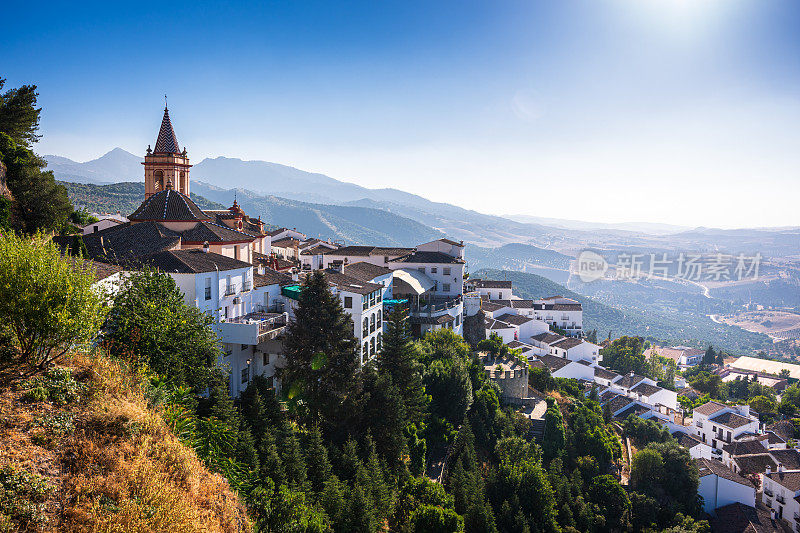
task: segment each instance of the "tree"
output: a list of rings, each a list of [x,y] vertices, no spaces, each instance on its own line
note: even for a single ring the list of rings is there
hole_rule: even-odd
[[[785,369],[784,367],[779,373],[779,377],[783,378],[788,380],[790,377],[790,373],[789,369]]]
[[[65,186],[56,182],[52,172],[42,170],[46,165],[45,161],[26,148],[17,145],[13,139],[4,133],[0,133],[0,160],[6,167],[6,184],[13,197],[11,214],[12,226],[17,231],[28,234],[32,234],[38,231],[53,231],[63,229],[72,210]]]
[[[709,366],[715,364],[717,360],[717,355],[712,345],[709,345],[702,359],[701,364],[705,366]]]
[[[663,442],[673,439],[667,428],[657,423],[651,419],[645,420],[631,413],[626,419],[623,424],[624,433],[631,438],[637,446],[642,447],[652,442]]]
[[[173,385],[187,385],[201,391],[223,380],[222,370],[215,365],[220,353],[216,335],[209,327],[213,319],[207,314],[184,303],[183,295],[173,279],[168,275],[152,271],[144,271],[128,275],[116,295],[106,323],[103,344],[109,352],[136,365],[145,364]]]
[[[23,363],[42,369],[57,361],[70,349],[94,339],[103,321],[105,310],[102,295],[92,288],[94,274],[89,265],[80,259],[64,258],[54,244],[42,236],[30,238],[19,237],[11,233],[0,233],[0,322],[8,326]]]
[[[473,400],[473,388],[469,368],[472,361],[469,347],[462,338],[447,328],[427,333],[420,343],[423,364],[426,365],[423,378],[426,390],[432,397],[430,407],[431,413],[453,424],[461,423]]]
[[[9,89],[0,95],[0,133],[6,134],[18,145],[28,148],[39,139],[38,131],[41,108],[36,107],[38,94],[35,85],[24,85],[15,89]],[[0,92],[4,87],[6,80],[0,77]]]
[[[323,272],[318,271],[310,275],[303,284],[294,320],[289,326],[285,343],[286,365],[282,376],[288,385],[289,394],[299,396],[308,410],[308,422],[320,424],[320,428],[345,428],[345,420],[356,413],[347,413],[347,404],[361,392],[361,377],[358,371],[360,347],[353,335],[353,324],[351,319],[344,311],[338,299],[332,295]]]
[[[545,461],[549,461],[556,457],[560,456],[564,451],[566,442],[566,433],[563,418],[560,410],[556,402],[551,398],[547,398],[548,407],[545,414],[545,426],[542,447]]]
[[[777,411],[777,404],[774,398],[763,395],[759,395],[750,399],[749,404],[759,415],[768,417],[775,414]]]
[[[411,530],[415,533],[438,533],[451,532],[455,533],[462,532],[464,527],[463,518],[450,509],[428,505],[423,505],[413,512],[410,519],[411,525]]]
[[[629,517],[631,509],[631,503],[627,494],[621,485],[611,475],[602,475],[594,478],[591,483],[589,489],[589,497],[592,502],[600,507],[606,519],[607,526],[614,529],[624,530],[629,522]]]
[[[631,372],[642,374],[645,370],[646,363],[643,346],[644,340],[640,337],[624,336],[614,340],[609,347],[602,349],[603,359],[607,366],[612,369],[623,374]]]
[[[723,396],[724,385],[721,377],[717,374],[712,374],[705,371],[700,371],[690,383],[691,387],[704,394],[709,394],[711,398],[718,399],[724,399]]]
[[[402,397],[406,416],[410,424],[419,425],[424,418],[431,398],[426,395],[421,375],[422,366],[419,361],[421,355],[418,346],[412,341],[410,330],[408,326],[408,315],[404,308],[398,305],[390,313],[386,319],[386,332],[383,338],[383,345],[377,361],[379,372],[391,376],[392,383],[397,387]]]

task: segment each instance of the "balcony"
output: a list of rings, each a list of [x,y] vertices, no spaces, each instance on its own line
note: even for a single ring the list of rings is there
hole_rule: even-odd
[[[220,337],[221,342],[228,343],[250,345],[256,345],[262,342],[276,338],[283,332],[288,323],[288,313],[275,313],[254,312],[222,322],[212,326]]]
[[[420,301],[417,307],[411,310],[412,314],[417,315],[431,315],[435,313],[449,310],[454,308],[461,304],[462,300],[462,296],[458,296],[454,297],[435,297]]]
[[[242,291],[250,291],[252,288],[252,282],[250,281],[244,281],[242,287]]]
[[[777,502],[783,505],[785,505],[786,501],[785,502],[785,497],[781,495],[778,495],[775,499]]]
[[[773,497],[773,495],[774,495],[772,490],[765,488],[763,492],[769,497]]]
[[[236,292],[236,286],[235,284],[231,284],[227,286],[226,286],[224,294],[226,296],[230,296],[235,294]]]

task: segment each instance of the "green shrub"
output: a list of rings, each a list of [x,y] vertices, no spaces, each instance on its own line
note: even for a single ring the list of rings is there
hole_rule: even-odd
[[[0,531],[7,530],[24,530],[42,526],[45,521],[43,504],[54,488],[42,477],[6,464],[0,471]]]
[[[49,401],[58,406],[66,405],[74,402],[78,400],[83,389],[82,385],[74,379],[71,369],[63,368],[50,368],[43,376],[39,376],[26,381],[22,386],[29,389],[23,394],[23,398],[28,401]]]

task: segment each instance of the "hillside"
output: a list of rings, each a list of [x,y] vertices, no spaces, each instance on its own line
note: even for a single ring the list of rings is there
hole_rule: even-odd
[[[521,272],[490,269],[483,269],[472,273],[472,276],[493,279],[509,280],[513,282],[515,294],[523,298],[537,298],[555,295],[560,295],[578,300],[583,305],[584,317],[584,327],[586,331],[597,329],[599,339],[606,338],[610,332],[612,339],[624,335],[637,335],[669,345],[685,344],[696,346],[706,346],[710,344],[737,353],[751,353],[768,345],[770,340],[766,336],[745,331],[740,328],[716,323],[706,317],[694,317],[677,313],[672,314],[660,313],[644,313],[631,309],[613,307],[572,291],[541,276]]]
[[[228,206],[234,201],[234,194],[242,207],[250,216],[261,216],[265,222],[278,226],[295,227],[312,237],[329,238],[342,241],[347,244],[369,244],[389,246],[412,246],[444,236],[440,231],[410,219],[383,210],[360,207],[309,203],[273,196],[263,196],[245,189],[225,189],[214,187],[202,182],[194,182],[192,186],[195,191],[207,198]]]
[[[27,379],[20,378],[17,372],[0,374],[0,476],[0,530],[38,531],[191,532],[246,532],[251,528],[244,508],[224,478],[207,470],[192,450],[184,446],[169,429],[160,412],[149,406],[142,378],[103,356],[76,355],[62,367],[53,369],[43,376]]]
[[[114,213],[118,211],[124,215],[128,215],[137,209],[144,198],[144,182],[127,182],[101,185],[82,183],[62,182],[67,188],[70,200],[76,208],[83,207],[91,212],[108,213]],[[201,209],[223,209],[227,207],[209,200],[192,192],[191,197]]]

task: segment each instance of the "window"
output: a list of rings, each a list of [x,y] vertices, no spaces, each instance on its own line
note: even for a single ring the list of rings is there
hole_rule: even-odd
[[[448,283],[443,283],[443,284],[442,288],[443,292],[450,292],[451,288],[451,285]]]
[[[370,341],[371,347],[370,345],[371,351],[371,353],[374,355],[376,352],[375,347],[376,339],[373,337]]]
[[[380,329],[382,326],[382,322],[381,318],[382,312],[380,309],[377,312],[377,327]]]
[[[376,315],[374,314],[373,313],[370,317],[370,333],[374,332],[376,328]]]
[[[389,262],[389,258],[388,256],[384,256],[384,263],[388,263]]]
[[[456,315],[455,318],[455,324],[457,327],[460,323],[460,315]]]
[[[363,357],[366,358],[369,356],[369,344],[368,342],[364,342],[363,347]]]
[[[377,350],[380,350],[382,346],[382,333],[378,333],[376,342],[376,346]]]
[[[243,368],[241,372],[241,383],[247,383],[249,380],[249,366],[244,368]]]
[[[443,275],[447,276],[451,275],[451,268],[449,267],[444,267],[443,270]]]
[[[436,274],[438,272],[438,268],[436,267],[431,267],[431,272],[432,274]]]
[[[351,309],[353,304],[352,301],[352,297],[348,296],[345,296],[344,299],[344,308],[349,309]]]
[[[228,306],[225,306],[224,309],[224,318],[227,319],[229,315],[229,311]]]
[[[269,362],[269,354],[265,353],[263,353],[263,361],[262,363],[264,367],[268,366]]]
[[[211,299],[211,279],[212,278],[208,277],[205,280],[205,299],[206,301]]]
[[[369,324],[368,319],[366,316],[363,320],[362,329],[362,336],[365,337],[369,335]]]
[[[425,267],[418,267],[418,271],[423,272],[421,273],[425,273]]]

